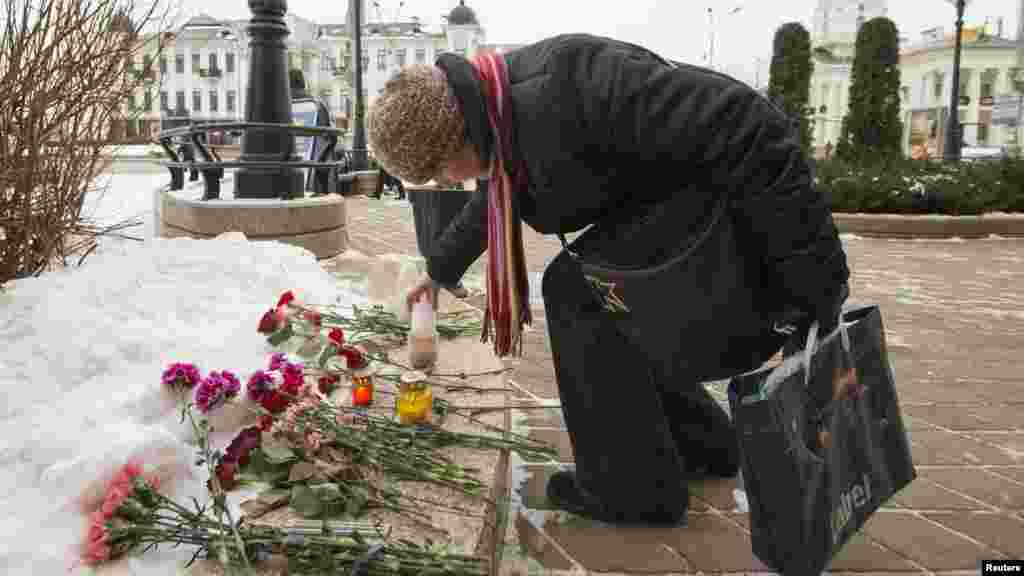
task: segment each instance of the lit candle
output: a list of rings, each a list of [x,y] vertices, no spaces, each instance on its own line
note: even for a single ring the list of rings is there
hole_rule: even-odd
[[[373,401],[373,374],[370,362],[362,357],[362,362],[359,366],[352,368],[350,379],[352,387],[352,406],[363,407],[371,405]]]

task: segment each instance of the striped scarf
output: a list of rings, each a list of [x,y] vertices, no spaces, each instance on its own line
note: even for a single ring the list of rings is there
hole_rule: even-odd
[[[487,270],[487,305],[482,340],[492,339],[496,356],[522,355],[522,326],[532,321],[528,298],[529,292],[521,227],[516,196],[526,190],[526,173],[522,162],[512,164],[510,157],[512,131],[508,89],[509,83],[506,63],[500,55],[489,53],[476,56],[472,63],[484,86],[487,115],[494,133],[494,157],[491,169],[487,216],[488,263]]]

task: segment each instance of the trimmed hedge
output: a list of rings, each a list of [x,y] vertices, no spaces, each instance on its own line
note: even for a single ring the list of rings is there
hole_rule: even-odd
[[[994,212],[1024,212],[1024,159],[1002,159],[952,163],[917,160],[903,160],[872,166],[856,166],[835,160],[816,162],[816,184],[825,194],[834,213],[873,213],[971,215]]]

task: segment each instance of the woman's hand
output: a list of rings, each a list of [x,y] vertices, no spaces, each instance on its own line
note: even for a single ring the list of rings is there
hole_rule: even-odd
[[[428,302],[431,302],[435,311],[438,309],[439,284],[433,280],[428,275],[424,275],[407,293],[406,298],[407,307],[410,311],[415,303],[425,296]]]

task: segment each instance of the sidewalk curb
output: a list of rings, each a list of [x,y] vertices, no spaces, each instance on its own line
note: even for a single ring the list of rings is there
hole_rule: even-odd
[[[975,239],[993,236],[1019,238],[1024,236],[1024,214],[1003,214],[971,216],[918,215],[833,213],[833,217],[840,233],[877,238],[952,238]]]

